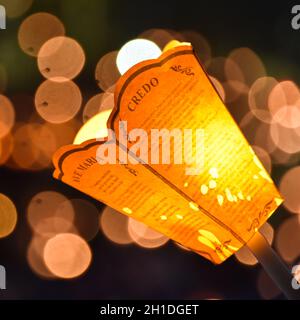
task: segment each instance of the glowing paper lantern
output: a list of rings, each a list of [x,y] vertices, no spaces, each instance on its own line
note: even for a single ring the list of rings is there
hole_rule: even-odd
[[[108,128],[113,129],[117,140],[108,138],[107,143],[93,139],[90,131],[75,142],[88,140],[77,146],[72,145],[64,147],[58,151],[54,157],[55,170],[54,177],[97,199],[111,207],[145,224],[217,264],[225,260],[252,238],[259,228],[270,216],[282,201],[281,197],[269,176],[230,115],[195,55],[191,45],[184,45],[175,47],[163,53],[158,59],[145,61],[134,66],[117,82],[115,94],[115,106],[108,121]],[[152,129],[168,131],[190,129],[203,129],[202,142],[200,146],[193,140],[182,163],[174,164],[153,163],[151,155],[161,155],[164,142],[156,145],[156,149],[145,140],[138,145],[135,140],[129,141],[132,130],[141,128],[148,137],[152,137]],[[105,153],[98,152],[104,146],[109,150],[115,150],[116,158],[114,163],[104,163]],[[176,146],[174,140],[174,146],[170,148],[171,159],[185,148]],[[126,129],[119,124],[126,119]]]

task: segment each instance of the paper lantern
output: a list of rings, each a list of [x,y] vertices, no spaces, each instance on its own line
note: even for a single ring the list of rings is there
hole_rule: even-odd
[[[157,59],[144,61],[132,67],[117,82],[115,94],[115,105],[108,121],[108,128],[115,132],[104,141],[90,139],[78,145],[72,145],[61,148],[54,156],[55,177],[126,215],[141,221],[179,243],[203,256],[216,264],[221,263],[249,241],[280,204],[282,199],[272,180],[251,148],[226,108],[190,45],[180,45],[166,51]],[[92,129],[94,119],[92,118],[87,123]],[[82,137],[77,137],[77,141],[86,140]],[[169,147],[169,155],[164,153]]]

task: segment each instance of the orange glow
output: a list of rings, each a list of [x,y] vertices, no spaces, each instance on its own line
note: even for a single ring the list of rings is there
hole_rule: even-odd
[[[106,207],[103,211],[102,215],[100,217],[100,226],[105,236],[110,240],[115,243],[123,245],[129,244],[133,242],[128,232],[128,218],[124,215],[121,214],[110,207]]]
[[[0,166],[5,164],[8,160],[11,155],[12,152],[14,147],[14,140],[12,134],[9,134],[7,135],[1,139],[0,140]]]
[[[3,238],[7,236],[12,233],[15,228],[17,221],[17,213],[16,208],[13,202],[6,196],[0,193],[0,238]]]
[[[15,111],[13,106],[10,100],[6,97],[2,95],[0,95],[0,107],[1,105],[0,112],[0,139],[7,135],[12,128],[14,124],[15,120]]]
[[[55,16],[48,13],[40,12],[31,15],[24,20],[19,28],[18,37],[19,44],[22,50],[29,55],[36,57],[42,45],[48,40],[54,37],[61,36],[65,35],[65,29],[61,21]]]
[[[37,111],[42,118],[49,122],[54,123],[63,123],[68,121],[75,117],[81,107],[82,99],[81,93],[79,87],[75,83],[71,81],[67,81],[59,83],[47,80],[41,84],[37,90],[35,97],[35,106]]]
[[[82,142],[82,145],[68,145],[59,150],[54,157],[55,177],[126,215],[155,230],[157,237],[147,237],[129,226],[128,231],[135,242],[144,247],[156,247],[171,239],[189,248],[217,264],[224,261],[246,243],[267,220],[281,203],[282,199],[269,175],[241,133],[194,54],[191,45],[181,45],[164,52],[156,61],[148,60],[134,66],[119,79],[115,92],[115,106],[108,120],[108,127],[114,130],[117,137],[120,137],[119,120],[127,120],[127,132],[140,127],[150,136],[151,129],[200,128],[205,130],[204,165],[193,159],[190,169],[201,168],[201,173],[187,174],[187,163],[172,165],[146,163],[133,164],[130,153],[128,166],[117,153],[116,163],[99,164],[97,156],[99,148],[103,142],[96,140],[91,123],[95,120],[95,128],[105,129],[106,125],[97,119],[98,115],[90,119],[81,129],[75,140],[75,144]],[[137,90],[154,77],[157,84],[134,108],[132,98]],[[195,155],[199,151],[194,140],[191,147]],[[247,105],[247,95],[242,95]],[[115,147],[112,140],[110,146]]]
[[[92,256],[91,251],[87,243],[80,237],[76,235],[67,233],[63,233],[55,236],[49,239],[46,244],[44,250],[44,261],[47,267],[52,273],[58,277],[68,279],[74,278],[79,276],[83,274],[88,268],[91,262]]]
[[[38,66],[41,73],[44,77],[53,81],[61,82],[73,79],[79,74],[83,67],[85,62],[85,55],[83,50],[77,41],[71,38],[65,37],[56,37],[47,41],[41,48],[38,54]]]

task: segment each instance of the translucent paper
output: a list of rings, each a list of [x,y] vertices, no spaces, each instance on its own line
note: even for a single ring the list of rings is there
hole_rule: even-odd
[[[117,141],[110,140],[110,144],[121,146],[122,150],[130,150],[134,143],[119,139],[119,120],[127,121],[127,132],[140,127],[150,136],[151,129],[203,129],[204,136],[200,152],[202,162],[197,157],[194,163],[170,164],[154,164],[150,161],[136,164],[132,163],[136,155],[128,154],[128,163],[126,163],[118,151],[116,164],[99,164],[97,149],[104,143],[93,139],[76,146],[72,145],[61,148],[54,156],[55,171],[54,177],[93,197],[124,214],[143,222],[149,226],[217,264],[224,261],[248,241],[280,204],[282,200],[273,182],[232,118],[198,60],[191,46],[185,45],[173,48],[163,53],[159,59],[145,61],[134,66],[121,77],[117,83],[115,94],[115,106],[108,121],[108,128],[115,130]],[[138,91],[145,89],[144,85],[150,83],[152,79],[158,79],[148,92]],[[198,145],[194,142],[191,147],[192,155],[199,155]],[[171,159],[180,150],[171,146]],[[187,168],[192,170],[195,174],[187,174]],[[152,151],[149,143],[148,154]],[[140,99],[132,99],[138,95]]]

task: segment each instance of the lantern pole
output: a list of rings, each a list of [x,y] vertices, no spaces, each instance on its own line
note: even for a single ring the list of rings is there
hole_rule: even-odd
[[[262,234],[257,231],[255,234],[247,244],[248,247],[262,265],[264,269],[289,300],[300,300],[300,290],[293,289],[292,284],[293,275],[292,274],[277,254],[272,248]]]

